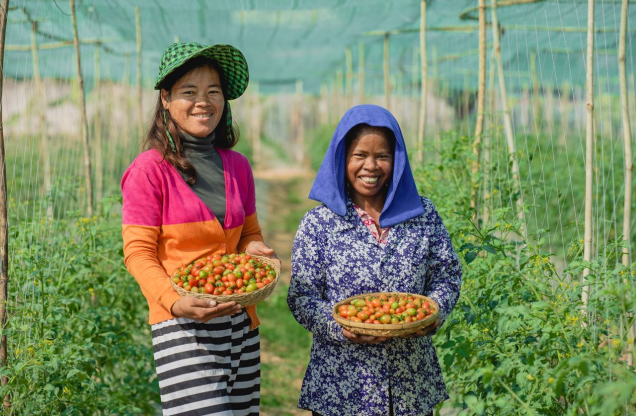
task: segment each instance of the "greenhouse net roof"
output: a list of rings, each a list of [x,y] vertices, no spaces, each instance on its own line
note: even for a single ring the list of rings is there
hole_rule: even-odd
[[[389,33],[390,73],[406,84],[416,85],[420,83],[419,53],[420,2],[413,0],[326,0],[210,1],[164,2],[156,0],[77,0],[76,5],[84,75],[89,82],[96,73],[94,50],[100,48],[100,77],[116,80],[137,79],[136,7],[140,9],[143,85],[152,86],[162,52],[175,40],[200,42],[204,44],[229,43],[241,49],[249,62],[251,79],[260,83],[262,90],[273,92],[293,89],[298,80],[303,80],[305,92],[316,92],[327,82],[332,82],[339,71],[346,72],[346,49],[351,49],[351,67],[356,73],[363,56],[367,93],[382,93],[384,34]],[[510,88],[530,85],[530,69],[533,59],[543,85],[584,84],[587,11],[587,2],[580,0],[499,0],[498,10],[504,67]],[[13,0],[10,4],[6,39],[5,76],[19,79],[32,77],[32,48],[34,26],[39,50],[40,69],[43,77],[70,78],[75,76],[73,33],[69,1]],[[476,89],[478,58],[477,0],[427,1],[428,12],[427,35],[429,72],[451,89]],[[616,57],[619,31],[620,1],[596,1],[596,75],[613,84],[617,83]],[[633,72],[636,30],[630,27],[627,38],[628,73]],[[630,7],[629,23],[636,21],[636,7]],[[488,48],[492,49],[492,32],[488,29]]]

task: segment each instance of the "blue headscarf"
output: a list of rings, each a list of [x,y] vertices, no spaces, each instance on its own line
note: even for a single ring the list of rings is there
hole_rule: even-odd
[[[393,176],[389,186],[387,197],[380,218],[380,226],[384,228],[392,226],[418,216],[424,213],[422,205],[410,167],[404,140],[396,118],[387,110],[375,105],[358,105],[347,111],[336,128],[328,149],[309,194],[309,198],[321,202],[334,212],[342,216],[346,214],[347,197],[345,187],[345,137],[350,130],[357,125],[364,124],[372,126],[389,128],[394,134],[396,140],[394,154]]]

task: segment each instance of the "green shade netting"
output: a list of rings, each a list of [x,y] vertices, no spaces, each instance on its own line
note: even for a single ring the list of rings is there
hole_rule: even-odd
[[[382,93],[384,37],[381,32],[390,32],[390,70],[393,82],[414,88],[420,81],[419,50],[420,2],[415,0],[286,0],[240,1],[230,0],[169,2],[156,0],[78,0],[76,4],[79,36],[83,42],[100,41],[100,45],[83,43],[81,47],[83,73],[89,84],[95,73],[94,49],[100,47],[100,78],[137,82],[136,7],[140,8],[143,47],[142,72],[144,85],[152,86],[162,52],[173,41],[196,41],[204,44],[227,43],[237,46],[245,55],[251,68],[251,79],[260,83],[262,90],[275,92],[295,89],[296,80],[303,80],[305,92],[319,92],[321,85],[334,83],[337,71],[346,72],[345,49],[351,47],[354,73],[359,69],[361,43],[364,49],[365,89],[369,94]],[[511,88],[522,88],[531,84],[530,55],[535,54],[537,76],[543,85],[584,84],[587,13],[587,0],[550,0],[507,6],[502,1],[497,11],[502,30],[502,51],[507,80]],[[69,2],[62,0],[11,0],[6,39],[5,76],[19,79],[32,78],[33,69],[31,51],[33,22],[37,22],[40,68],[43,77],[72,78],[76,75],[73,45],[46,50],[49,45],[73,39]],[[475,89],[478,63],[477,0],[428,1],[427,55],[430,76],[450,87]],[[617,55],[621,1],[598,1],[596,7],[596,75],[614,88],[617,84]],[[630,1],[627,61],[628,73],[634,72],[634,52],[636,48],[636,2]],[[488,47],[492,48],[492,30],[488,27]]]

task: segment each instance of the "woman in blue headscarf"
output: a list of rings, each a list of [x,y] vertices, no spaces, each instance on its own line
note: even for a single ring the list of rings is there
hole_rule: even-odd
[[[294,241],[292,257],[292,274],[287,303],[298,322],[314,334],[311,357],[304,379],[298,406],[324,416],[386,416],[431,415],[435,406],[448,398],[441,371],[430,335],[445,321],[458,299],[461,283],[461,266],[446,229],[434,206],[426,197],[419,197],[408,160],[404,141],[399,125],[391,113],[379,106],[361,105],[350,109],[339,123],[310,193],[309,197],[322,203],[304,216]],[[337,302],[352,296],[372,292],[405,292],[423,294],[439,304],[439,319],[435,324],[409,337],[388,339],[353,334],[340,327],[332,317],[332,308]]]

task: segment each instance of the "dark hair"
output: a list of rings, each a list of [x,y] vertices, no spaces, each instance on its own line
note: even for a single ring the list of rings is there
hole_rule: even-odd
[[[354,125],[347,133],[345,137],[345,154],[347,153],[352,143],[357,139],[370,132],[379,133],[388,141],[391,148],[394,153],[395,148],[395,144],[396,140],[393,132],[390,128],[382,126],[372,126],[365,123]]]
[[[193,165],[187,160],[183,154],[182,134],[169,112],[164,110],[160,89],[149,129],[143,143],[143,149],[156,149],[162,156],[166,160],[187,177],[186,181],[190,186],[196,182],[197,172]],[[167,90],[169,95],[171,89],[178,80],[196,70],[205,67],[215,70],[220,75],[221,87],[225,97],[227,89],[227,82],[221,68],[217,62],[204,57],[197,57],[187,61],[164,78],[160,85],[161,89]],[[227,105],[224,105],[222,115],[218,125],[214,131],[215,135],[214,143],[216,147],[227,149],[234,147],[240,138],[238,127],[233,124],[229,129],[227,123]],[[174,142],[176,150],[172,150],[166,131],[166,124],[164,124],[164,113],[166,118],[167,127]]]

